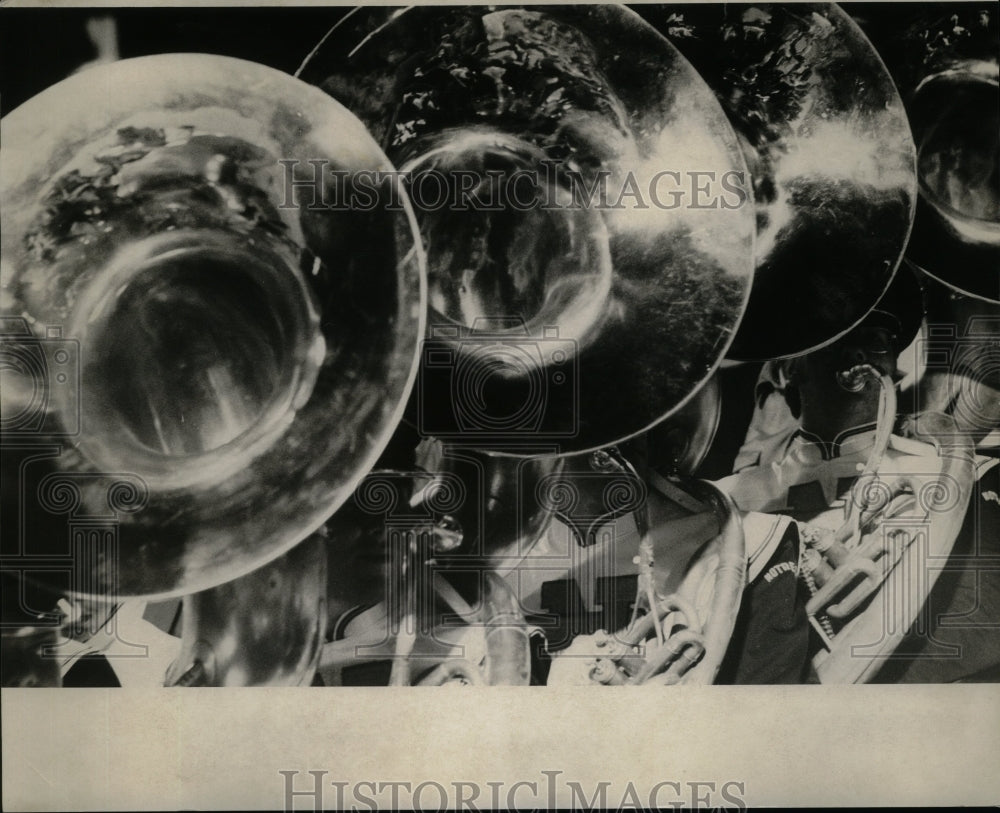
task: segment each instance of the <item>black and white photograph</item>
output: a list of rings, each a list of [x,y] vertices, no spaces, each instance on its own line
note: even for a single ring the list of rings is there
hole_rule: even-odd
[[[1000,804],[1000,273],[1000,7],[994,2],[418,4],[95,4],[0,2],[0,539],[4,810],[744,809],[748,807]]]

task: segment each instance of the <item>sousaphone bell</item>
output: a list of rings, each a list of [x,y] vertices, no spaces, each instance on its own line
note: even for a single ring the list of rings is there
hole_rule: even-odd
[[[685,55],[713,89],[737,132],[751,173],[756,213],[755,274],[748,307],[728,356],[743,361],[797,356],[828,345],[857,325],[887,289],[907,244],[917,196],[914,146],[902,101],[880,56],[853,20],[835,4],[795,4],[735,5],[638,5],[634,8]]]
[[[197,54],[170,54],[117,62],[74,75],[33,98],[3,118],[2,311],[6,326],[3,400],[4,572],[21,585],[41,585],[53,594],[97,597],[111,605],[124,598],[186,596],[239,578],[291,551],[349,497],[388,441],[413,382],[426,301],[423,255],[411,210],[385,156],[358,120],[327,95],[281,72],[240,60]],[[378,172],[387,180],[367,190],[367,206],[330,207],[330,200],[352,200],[351,181],[359,171]],[[272,565],[285,576],[326,583],[321,560],[313,567]],[[240,597],[204,606],[247,606],[266,595],[245,585]],[[325,615],[316,606],[306,614],[314,628]]]
[[[466,552],[494,561],[523,554],[548,523],[516,527],[520,498],[539,506],[538,489],[523,487],[558,482],[566,455],[566,476],[610,445],[642,433],[682,407],[709,378],[729,346],[746,303],[752,272],[753,213],[738,194],[729,206],[662,205],[692,169],[735,182],[749,177],[735,136],[710,91],[676,50],[631,12],[619,6],[550,7],[359,9],[332,29],[309,56],[299,72],[356,111],[406,177],[428,254],[430,313],[419,378],[406,417],[412,428],[444,449],[436,456],[447,472],[478,473],[491,489],[461,517],[467,544],[450,557],[460,570]],[[522,479],[524,459],[544,463]],[[550,517],[555,503],[541,501]]]

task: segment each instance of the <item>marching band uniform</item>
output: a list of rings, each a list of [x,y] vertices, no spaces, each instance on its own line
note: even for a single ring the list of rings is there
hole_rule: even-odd
[[[735,473],[717,482],[743,511],[773,513],[789,518],[794,529],[779,539],[755,531],[755,523],[746,523],[748,553],[769,563],[763,577],[751,581],[744,601],[752,608],[766,603],[770,612],[739,624],[728,658],[731,681],[752,683],[760,671],[754,662],[767,655],[785,660],[784,677],[794,677],[794,658],[801,654],[807,600],[816,590],[806,561],[810,555],[802,537],[821,531],[833,534],[843,523],[853,487],[877,439],[875,424],[853,427],[827,442],[799,427],[797,397],[781,362],[771,362],[763,368],[756,389],[756,412],[734,466]],[[996,678],[1000,649],[1000,501],[996,497],[996,458],[976,456],[972,494],[968,502],[940,506],[943,510],[964,512],[965,520],[957,534],[942,532],[935,511],[916,508],[906,514],[913,522],[911,537],[926,529],[926,558],[914,547],[908,566],[922,570],[920,594],[900,598],[916,618],[885,617],[878,640],[854,642],[850,655],[839,658],[850,667],[823,666],[811,679],[833,674],[880,682],[937,682]],[[914,476],[921,493],[931,487],[950,488],[950,475],[944,472],[950,452],[911,436],[913,420],[902,421],[890,440],[876,472],[879,482],[888,483],[900,476]],[[823,663],[822,649],[837,640],[828,618],[814,619],[814,635],[808,651],[822,653],[812,664]],[[870,613],[878,612],[880,598],[869,598]],[[893,626],[908,624],[905,637]],[[739,635],[757,638],[740,642]]]

